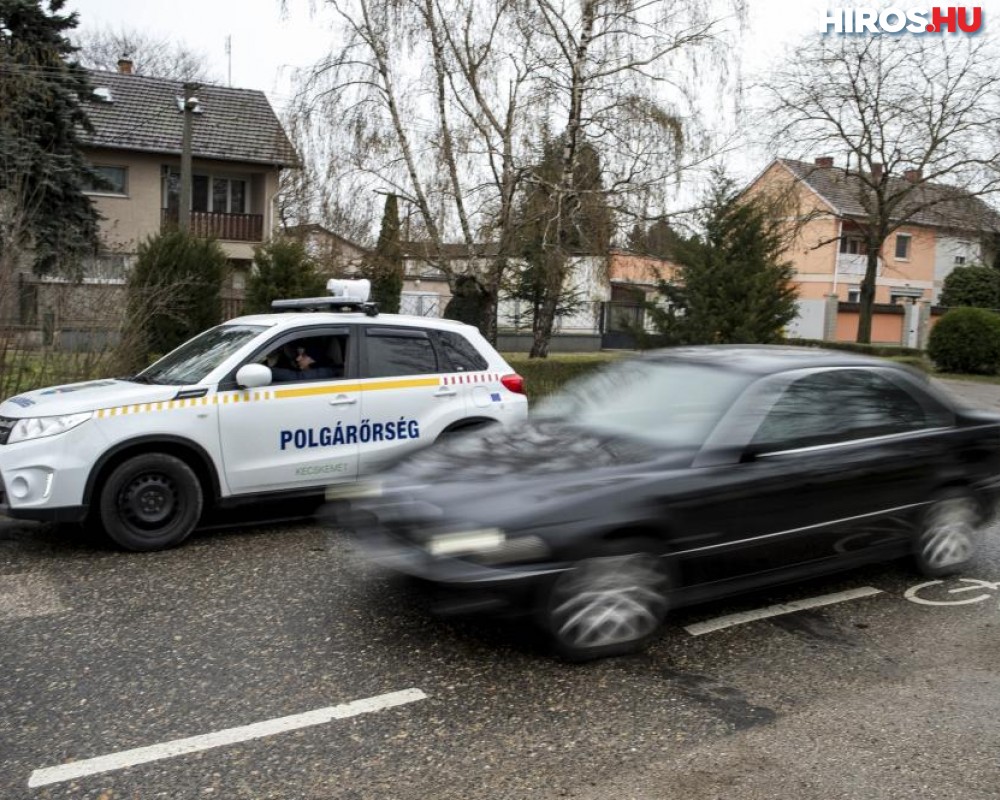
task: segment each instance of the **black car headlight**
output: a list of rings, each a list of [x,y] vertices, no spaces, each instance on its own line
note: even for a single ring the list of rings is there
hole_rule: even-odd
[[[434,534],[425,542],[425,548],[430,555],[437,557],[459,557],[485,564],[494,564],[535,561],[546,557],[550,550],[543,540],[536,536],[529,535],[519,536],[511,536],[499,528],[486,528]]]

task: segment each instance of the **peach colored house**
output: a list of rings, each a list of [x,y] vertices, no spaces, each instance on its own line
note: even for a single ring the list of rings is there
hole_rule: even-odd
[[[180,166],[184,116],[181,110],[184,87],[180,82],[131,74],[129,61],[122,60],[119,72],[90,71],[94,94],[86,109],[94,130],[81,136],[89,160],[110,185],[92,190],[91,195],[102,216],[101,232],[104,248],[99,257],[134,253],[137,243],[177,220],[180,190]],[[253,256],[253,248],[268,239],[276,224],[274,201],[281,169],[297,166],[297,156],[265,95],[259,91],[208,85],[197,87],[192,133],[193,178],[191,206],[192,232],[216,238],[233,261],[244,264]]]
[[[841,307],[835,326],[824,320],[831,296],[846,304],[858,303],[868,254],[857,223],[867,217],[860,198],[864,189],[857,173],[836,165],[833,158],[817,158],[814,163],[785,159],[774,160],[745,190],[779,197],[789,204],[789,215],[802,225],[786,253],[795,266],[800,314],[788,333],[806,338],[856,339],[857,308]],[[937,304],[945,277],[957,266],[988,261],[991,239],[1000,228],[1000,216],[981,200],[964,195],[960,189],[938,184],[923,184],[916,202],[930,203],[930,207],[912,215],[912,221],[892,232],[879,255],[875,303],[887,305],[910,303]],[[888,310],[873,320],[872,341],[900,343],[905,336],[901,314]],[[901,177],[888,179],[890,190],[896,182],[920,180],[920,172],[908,171]]]
[[[78,132],[84,155],[103,181],[85,190],[100,214],[100,249],[83,266],[81,281],[74,282],[25,274],[22,278],[20,323],[27,328],[43,323],[46,329],[59,332],[113,329],[119,322],[121,303],[112,299],[114,286],[123,285],[141,241],[176,223],[178,215],[183,121],[183,83],[131,74],[131,62],[123,58],[117,72],[89,71],[93,93],[85,108],[93,130]],[[224,314],[230,317],[241,310],[243,289],[255,247],[268,240],[276,224],[275,199],[282,169],[297,166],[297,155],[263,92],[208,85],[196,88],[197,106],[193,112],[191,230],[198,235],[217,239],[227,255],[232,269],[223,292]]]

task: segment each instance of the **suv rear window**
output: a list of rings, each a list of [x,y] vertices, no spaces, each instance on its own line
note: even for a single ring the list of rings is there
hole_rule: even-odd
[[[461,334],[450,331],[437,331],[437,336],[443,351],[451,362],[454,371],[481,371],[487,369],[488,363],[473,345]]]

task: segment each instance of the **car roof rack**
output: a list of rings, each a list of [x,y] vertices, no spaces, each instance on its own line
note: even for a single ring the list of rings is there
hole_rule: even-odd
[[[346,297],[326,297],[286,299],[273,300],[271,306],[272,310],[285,312],[302,311],[331,311],[354,312],[360,311],[371,317],[377,316],[379,312],[377,303]]]

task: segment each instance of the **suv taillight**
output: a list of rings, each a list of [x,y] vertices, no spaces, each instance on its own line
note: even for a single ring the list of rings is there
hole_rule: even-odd
[[[511,392],[524,395],[526,394],[524,380],[519,374],[508,374],[501,377],[501,382],[503,386]]]

